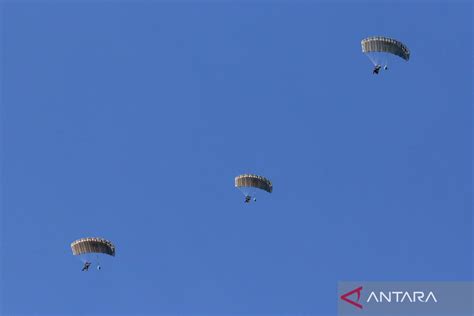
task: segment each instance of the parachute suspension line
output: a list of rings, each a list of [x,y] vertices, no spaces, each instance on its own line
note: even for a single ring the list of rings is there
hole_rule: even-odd
[[[370,53],[366,53],[366,55],[370,60],[373,64],[375,67],[377,64],[377,62],[373,55]]]

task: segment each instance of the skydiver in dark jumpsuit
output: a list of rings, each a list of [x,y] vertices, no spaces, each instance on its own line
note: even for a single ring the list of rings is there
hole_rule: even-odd
[[[248,195],[245,197],[245,201],[243,202],[247,203],[251,203],[250,202],[252,199],[252,197]],[[255,202],[258,200],[254,197],[253,200]]]
[[[87,262],[84,264],[84,268],[83,266],[82,271],[88,271],[89,268],[91,264],[90,262]]]
[[[379,74],[380,68],[381,70],[381,65],[376,65],[373,70],[373,74]]]

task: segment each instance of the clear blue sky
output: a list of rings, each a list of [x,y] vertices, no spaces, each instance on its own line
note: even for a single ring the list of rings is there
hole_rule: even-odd
[[[1,61],[2,264],[2,315],[335,315],[337,282],[345,280],[473,280],[472,150],[472,3],[340,3],[264,1],[140,2],[85,1],[66,4],[54,0],[40,3],[10,1],[1,5]],[[377,77],[372,75],[372,63],[361,53],[360,39],[373,35],[385,35],[404,41],[413,54],[408,64],[401,60]],[[100,236],[111,240],[117,245],[117,257],[108,261],[101,272],[81,273],[81,262],[71,255],[70,242],[84,236]],[[275,192],[250,205],[243,204],[243,195],[233,187],[234,176],[248,172],[261,174],[273,180]]]

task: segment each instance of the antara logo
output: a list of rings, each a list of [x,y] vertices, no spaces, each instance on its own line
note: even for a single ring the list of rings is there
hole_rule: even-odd
[[[366,302],[373,300],[378,303],[388,302],[388,303],[392,302],[401,303],[405,302],[412,303],[420,302],[421,303],[427,303],[431,300],[432,302],[437,303],[438,302],[433,292],[430,291],[426,296],[425,292],[419,291],[410,292],[398,291],[384,292],[380,291],[377,296],[376,292],[371,292]]]
[[[386,292],[382,291],[379,292],[371,291],[365,303],[409,303],[437,303],[438,301],[436,297],[432,291],[426,293],[422,291],[415,291],[411,292],[405,291],[390,291]],[[360,302],[361,298],[361,294],[363,287],[361,286],[344,294],[340,296],[341,299],[359,309],[363,309],[363,306]],[[349,297],[356,296],[356,300]]]

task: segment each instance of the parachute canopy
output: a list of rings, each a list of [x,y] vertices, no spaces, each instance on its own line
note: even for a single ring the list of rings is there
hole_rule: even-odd
[[[374,36],[366,38],[361,41],[362,51],[364,53],[370,53],[374,52],[389,53],[396,55],[402,58],[407,61],[409,60],[410,56],[410,52],[404,44],[399,41],[387,37],[379,36]]]
[[[272,185],[271,181],[261,176],[250,174],[245,174],[235,177],[235,187],[239,188],[244,187],[251,187],[260,189],[266,191],[270,193],[272,192]]]
[[[109,241],[105,239],[101,238],[89,237],[91,238],[83,238],[75,241],[71,244],[71,248],[74,255],[79,255],[91,253],[99,253],[106,254],[111,256],[115,256],[115,246]]]

